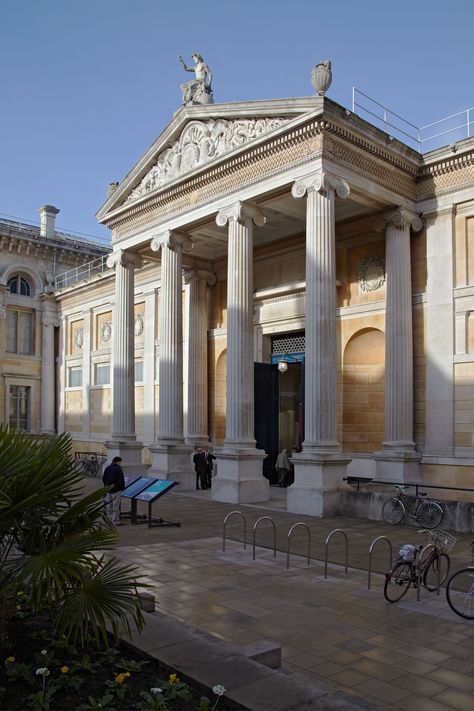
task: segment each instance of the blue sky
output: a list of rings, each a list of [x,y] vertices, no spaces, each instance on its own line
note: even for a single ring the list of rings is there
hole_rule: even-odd
[[[426,0],[400,0],[396,3],[371,0],[321,2],[316,0],[175,0],[0,0],[0,100],[0,212],[32,221],[38,220],[37,209],[47,202],[60,208],[57,227],[108,239],[109,231],[94,218],[105,197],[107,184],[123,178],[167,124],[181,104],[180,83],[190,78],[180,67],[176,57],[181,54],[190,65],[192,52],[199,51],[212,69],[215,102],[303,96],[313,94],[309,76],[313,65],[326,58],[332,60],[333,82],[327,96],[350,109],[353,85],[418,126],[474,106],[472,31],[474,24],[473,0],[451,0],[448,4]]]

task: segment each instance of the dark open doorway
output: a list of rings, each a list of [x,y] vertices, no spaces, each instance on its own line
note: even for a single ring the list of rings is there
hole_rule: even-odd
[[[272,363],[255,363],[254,381],[255,385],[255,436],[257,448],[265,451],[267,455],[263,463],[263,473],[272,485],[276,485],[278,480],[275,464],[279,452],[285,447],[289,456],[294,449],[300,450],[304,435],[304,408],[303,404],[304,382],[304,353],[295,353],[272,356]]]

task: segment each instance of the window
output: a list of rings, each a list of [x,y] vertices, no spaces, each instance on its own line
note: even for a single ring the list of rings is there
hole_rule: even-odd
[[[33,346],[33,313],[25,311],[16,311],[7,309],[7,352],[30,355],[34,353]]]
[[[11,294],[18,294],[24,296],[31,296],[31,287],[30,283],[27,278],[19,274],[15,274],[8,278],[7,285]]]
[[[68,387],[82,387],[82,366],[76,366],[68,368]]]
[[[95,377],[94,379],[95,385],[110,385],[110,364],[95,364]]]
[[[135,360],[135,382],[142,382],[143,380],[143,361],[139,360]]]
[[[29,416],[30,394],[30,387],[26,386],[10,386],[9,397],[9,423],[11,427],[22,430],[29,431]]]

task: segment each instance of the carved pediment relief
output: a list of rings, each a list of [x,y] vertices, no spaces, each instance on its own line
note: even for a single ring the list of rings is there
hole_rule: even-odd
[[[192,171],[222,155],[231,151],[287,123],[292,119],[278,118],[245,119],[232,121],[223,119],[219,119],[204,121],[192,121],[186,125],[179,138],[168,147],[160,152],[153,166],[142,179],[138,186],[134,188],[125,202],[132,202],[185,174]]]

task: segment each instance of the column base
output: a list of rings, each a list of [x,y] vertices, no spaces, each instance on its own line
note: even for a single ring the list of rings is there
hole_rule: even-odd
[[[215,452],[217,459],[217,475],[212,479],[211,500],[232,503],[251,503],[269,501],[269,481],[263,476],[262,469],[263,459],[267,456],[264,450],[258,450],[254,448],[242,449],[233,449],[225,447]]]
[[[376,476],[377,480],[403,484],[406,483],[419,481],[420,477],[420,469],[421,453],[415,451],[391,450],[385,450],[378,452],[374,452],[374,458],[376,466]]]
[[[146,474],[148,467],[142,463],[142,456],[143,444],[135,440],[111,440],[104,443],[107,450],[107,464],[111,463],[113,458],[117,456],[122,457],[121,467],[126,475],[136,474],[141,475]]]
[[[182,441],[173,443],[165,442],[156,442],[149,448],[152,456],[152,464],[148,471],[149,475],[161,479],[175,481],[179,483],[179,491],[186,491],[195,490],[196,486],[196,477],[192,460],[193,449]]]
[[[287,508],[288,512],[308,515],[318,517],[326,517],[341,514],[341,490],[344,486],[343,478],[346,474],[347,466],[351,460],[341,453],[307,453],[303,452],[295,454],[291,459],[294,465],[295,481],[287,490]]]

